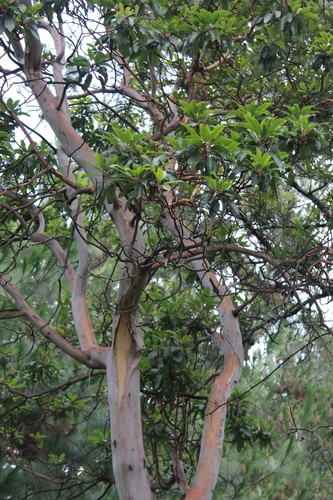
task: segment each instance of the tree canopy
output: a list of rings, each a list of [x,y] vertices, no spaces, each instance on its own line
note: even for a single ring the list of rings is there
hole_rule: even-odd
[[[0,350],[0,486],[5,498],[153,498],[207,499],[212,498],[328,498],[333,465],[330,457],[333,420],[331,398],[333,256],[332,221],[333,4],[326,0],[144,1],[82,0],[2,0],[0,7],[0,170]]]

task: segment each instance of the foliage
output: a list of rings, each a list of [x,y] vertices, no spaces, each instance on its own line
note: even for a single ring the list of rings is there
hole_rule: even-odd
[[[226,498],[328,498],[332,464],[329,457],[332,417],[328,396],[329,362],[332,356],[332,138],[332,4],[327,1],[172,1],[72,0],[6,1],[0,5],[0,30],[3,55],[0,112],[0,248],[0,334],[1,453],[0,486],[4,498],[78,498],[117,498],[112,467],[105,370],[62,351],[61,340],[83,353],[69,274],[80,276],[83,252],[89,254],[89,270],[84,277],[84,299],[98,347],[107,348],[115,343],[116,316],[122,313],[120,293],[128,263],[134,263],[136,237],[141,233],[145,251],[136,258],[145,274],[139,302],[139,320],[145,343],[140,363],[143,434],[151,485],[158,498],[178,498],[182,490],[181,465],[189,485],[195,476],[206,407],[214,382],[227,363],[216,337],[225,333],[216,309],[231,296],[234,316],[239,322],[247,358],[243,380],[229,401],[225,444],[215,496],[223,491]],[[47,115],[36,113],[32,79],[23,72],[28,63],[17,46],[25,39],[25,49],[41,45],[40,66],[34,51],[35,72],[41,71],[43,84],[57,97],[57,113],[70,114],[72,127],[80,136],[79,146],[70,152],[61,146],[71,160],[65,168],[61,165],[58,143],[49,132]],[[225,289],[222,296],[215,284],[207,288],[194,266],[202,258],[204,275],[212,272]],[[129,244],[117,225],[116,213],[120,205],[133,238]],[[94,161],[83,167],[77,158],[83,146],[94,152]],[[132,280],[134,289],[142,286],[137,273]],[[54,40],[65,42],[65,57]],[[9,292],[14,285],[22,300]]]
[[[246,383],[239,389],[241,394],[250,388],[251,391],[245,411],[236,399],[235,405],[240,406],[246,419],[250,417],[255,424],[255,436],[261,435],[265,439],[258,446],[244,445],[239,449],[239,440],[237,444],[238,451],[227,445],[221,465],[221,490],[226,492],[226,498],[247,498],[254,495],[258,498],[327,498],[330,494],[332,439],[332,419],[329,382],[324,374],[331,361],[330,351],[332,342],[329,335],[320,336],[308,344],[304,344],[304,337],[286,329],[275,342],[269,342],[254,353],[254,357],[245,370]],[[286,356],[285,344],[289,344],[295,355]],[[242,418],[243,432],[248,433],[248,428],[244,426],[244,418]],[[233,428],[227,436],[226,441],[233,437]],[[268,436],[260,429],[263,422]],[[262,446],[269,437],[269,446]],[[260,382],[256,389],[251,388]],[[277,366],[282,367],[276,371]],[[317,370],[320,363],[321,369]]]

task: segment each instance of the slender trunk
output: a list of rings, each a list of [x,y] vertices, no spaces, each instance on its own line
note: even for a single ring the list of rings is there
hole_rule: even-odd
[[[140,374],[138,368],[140,356],[132,350],[128,358],[130,369],[127,375],[123,393],[119,400],[118,387],[118,378],[116,354],[113,349],[109,353],[107,364],[107,377],[110,415],[111,419],[111,440],[113,471],[117,490],[120,500],[150,500],[152,496],[147,470],[143,443],[140,402]]]
[[[199,459],[193,484],[186,492],[186,500],[210,500],[216,485],[221,459],[226,417],[226,406],[235,385],[241,377],[244,356],[243,351],[242,339],[238,319],[234,314],[233,302],[227,292],[226,288],[217,276],[204,256],[204,249],[202,248],[202,258],[193,259],[192,265],[201,282],[202,286],[209,289],[216,302],[216,309],[218,313],[223,334],[212,334],[212,340],[221,350],[224,356],[224,366],[220,375],[215,379],[209,396],[205,414]],[[174,236],[186,248],[200,248],[188,227],[179,216],[177,211],[173,206],[174,196],[173,192],[168,192],[165,196],[169,209],[165,212],[167,223]]]
[[[138,367],[143,343],[136,319],[138,301],[145,284],[145,276],[140,275],[139,263],[145,254],[144,241],[139,227],[133,224],[134,215],[119,199],[116,205],[105,204],[107,210],[115,222],[127,261],[124,266],[122,279],[119,290],[113,326],[113,343],[106,360],[107,368],[108,391],[111,420],[111,436],[113,467],[118,495],[121,500],[149,500],[152,496],[146,467],[141,422],[140,397],[140,377]],[[67,99],[64,93],[62,71],[65,58],[64,53],[65,48],[61,25],[58,31],[45,22],[39,25],[52,35],[57,52],[57,61],[54,66],[56,96],[51,91],[44,78],[41,62],[42,46],[38,36],[26,39],[24,50],[19,40],[13,40],[13,47],[18,61],[23,64],[27,81],[46,119],[60,143],[58,158],[65,175],[71,177],[69,162],[67,171],[65,164],[66,157],[72,158],[90,177],[94,185],[104,181],[96,166],[95,154],[72,127]],[[100,352],[91,340],[93,333],[85,301],[85,285],[89,270],[89,259],[83,221],[77,207],[76,218],[76,238],[79,249],[79,266],[74,281],[72,307],[81,348],[89,350],[89,356],[104,356],[104,351]],[[21,0],[27,6],[31,5],[31,0]]]
[[[229,357],[225,356],[225,364],[222,372],[215,380],[211,391],[209,397],[205,412],[204,426],[202,436],[199,460],[194,480],[186,495],[186,500],[211,500],[216,484],[221,460],[227,409],[227,403],[236,382],[234,374],[239,372],[239,360],[234,356]]]
[[[143,440],[140,401],[140,379],[139,364],[141,356],[140,351],[143,347],[143,341],[137,323],[137,304],[141,289],[144,284],[144,279],[134,284],[131,278],[123,281],[120,287],[117,306],[118,310],[113,319],[113,343],[107,361],[108,394],[111,419],[111,440],[113,469],[117,490],[120,500],[148,500],[152,498],[150,483],[147,471]]]

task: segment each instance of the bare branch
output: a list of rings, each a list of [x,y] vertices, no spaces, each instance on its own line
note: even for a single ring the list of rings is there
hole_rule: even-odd
[[[105,368],[105,355],[109,349],[97,348],[99,349],[91,349],[85,352],[75,347],[63,337],[56,333],[54,329],[48,324],[32,309],[28,305],[16,287],[2,275],[0,275],[0,285],[14,300],[19,310],[44,336],[46,338],[70,356],[85,365],[91,368]]]
[[[37,224],[36,230],[30,234],[31,241],[44,244],[52,251],[60,267],[64,270],[70,290],[72,291],[75,279],[75,273],[66,253],[57,240],[44,233],[45,225],[44,218],[41,210],[37,207],[28,199],[15,193],[9,191],[5,192],[6,196],[21,203],[19,208],[11,208],[18,217],[19,215],[19,211],[24,208],[29,211],[33,220],[36,220]],[[20,220],[26,228],[25,222],[20,216]]]
[[[67,112],[59,109],[60,99],[55,97],[48,87],[42,72],[40,56],[41,52],[41,42],[38,36],[26,39],[26,53],[24,69],[28,84],[33,92],[36,99],[37,100],[45,118],[50,125],[67,155],[73,158],[76,163],[88,173],[95,176],[100,177],[99,171],[95,168],[96,160],[94,153],[76,132],[70,123]]]
[[[70,165],[69,158],[60,146],[57,152],[58,162],[64,178],[68,180],[67,185],[67,195],[72,201],[70,205],[70,209],[74,226],[74,236],[77,244],[79,255],[79,264],[71,287],[72,293],[71,297],[73,318],[82,351],[85,351],[97,345],[91,322],[85,295],[87,281],[89,274],[89,256],[87,238],[82,215],[81,206],[78,199],[73,198],[75,181]],[[62,24],[60,23],[59,31],[54,27],[45,22],[41,21],[40,26],[51,34],[56,49],[57,57],[53,64],[54,79],[57,83],[55,86],[58,102],[57,111],[61,108],[70,126],[70,114],[68,102],[66,96],[63,76],[62,72],[65,60],[65,43],[62,28]]]
[[[210,289],[212,296],[216,297],[217,309],[223,331],[223,344],[219,339],[224,356],[224,367],[221,373],[214,381],[207,405],[198,466],[193,484],[189,489],[186,495],[186,500],[194,500],[198,498],[207,498],[214,488],[217,480],[223,443],[226,412],[226,404],[229,399],[235,384],[241,376],[243,361],[243,350],[241,334],[238,321],[234,314],[234,308],[231,298],[227,294],[226,288],[212,271],[208,262],[205,258],[192,260],[193,268],[198,275],[203,286]],[[197,243],[178,215],[174,206],[174,195],[171,191],[165,194],[167,205],[165,213],[168,225],[175,238],[187,249],[197,247]]]
[[[6,194],[8,190],[24,187],[29,184],[42,175],[47,172],[51,173],[61,180],[66,184],[77,190],[82,189],[82,187],[77,185],[74,181],[74,179],[70,180],[70,179],[64,176],[52,167],[44,156],[40,152],[36,144],[32,138],[26,127],[14,111],[7,106],[5,102],[1,98],[1,102],[24,133],[37,157],[46,168],[31,178],[28,182],[19,184],[13,187],[7,188],[1,187],[2,191],[0,194]],[[94,187],[90,188],[84,188],[86,192],[93,193],[95,192],[95,188]]]
[[[327,221],[331,221],[332,219],[332,214],[329,208],[329,206],[325,205],[320,199],[313,194],[313,192],[309,192],[302,188],[295,180],[292,184],[292,185],[297,191],[305,197],[307,198],[315,204],[322,213]]]
[[[40,399],[55,393],[59,391],[64,391],[70,387],[76,384],[95,376],[103,376],[106,374],[102,371],[98,371],[96,372],[90,372],[84,375],[70,378],[64,382],[52,387],[47,388],[34,393],[30,393],[30,394],[19,389],[14,388],[11,384],[3,380],[0,380],[0,384],[6,387],[10,393],[20,396],[25,400],[36,399]]]
[[[87,237],[84,224],[81,206],[78,200],[74,199],[70,205],[71,214],[74,225],[74,235],[77,245],[79,257],[79,264],[75,274],[75,278],[72,290],[72,313],[81,348],[84,351],[97,345],[96,340],[91,322],[85,295],[87,280],[89,276],[89,255]],[[73,181],[74,179],[70,166],[69,159],[60,147],[57,154],[59,165],[66,177]],[[71,196],[73,190],[69,187],[67,187],[68,196]]]
[[[165,116],[161,112],[158,107],[155,103],[153,97],[149,93],[147,89],[145,89],[146,96],[141,94],[130,86],[130,80],[132,77],[136,77],[127,63],[120,53],[116,51],[115,55],[115,59],[123,71],[123,78],[118,90],[118,92],[134,100],[136,104],[147,111],[155,123],[159,124],[159,125],[165,121]]]
[[[188,490],[189,486],[186,479],[183,462],[181,461],[179,450],[177,444],[176,446],[172,451],[172,457],[175,474],[176,479],[180,489],[181,494],[185,494]]]

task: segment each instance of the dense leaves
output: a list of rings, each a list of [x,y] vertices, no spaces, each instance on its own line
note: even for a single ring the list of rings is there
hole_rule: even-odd
[[[142,231],[146,252],[141,256],[143,268],[149,270],[139,309],[145,344],[141,360],[143,433],[152,488],[160,498],[180,498],[179,462],[189,483],[194,479],[206,406],[212,384],[224,366],[224,357],[213,335],[223,336],[214,298],[193,270],[193,261],[204,257],[233,300],[235,317],[239,318],[247,359],[241,384],[228,403],[228,425],[215,498],[260,498],[328,498],[331,475],[332,407],[328,396],[330,388],[329,367],[332,356],[332,163],[333,7],[329,1],[174,1],[126,1],[119,3],[112,0],[18,2],[2,1],[0,8],[1,51],[0,154],[1,341],[0,376],[1,411],[0,430],[0,488],[5,498],[78,498],[117,498],[112,470],[109,423],[104,370],[86,368],[50,343],[42,334],[46,325],[72,345],[79,348],[68,272],[79,272],[82,253],[78,240],[84,240],[90,260],[84,295],[98,346],[110,347],[123,266],[130,254],[108,212],[108,206],[118,207],[119,198],[125,197],[124,210],[131,214],[129,227]],[[60,113],[68,100],[72,126],[95,154],[98,179],[71,160],[72,176],[59,167],[58,145],[36,105],[23,75],[24,57],[16,46],[24,39],[28,48],[42,38],[42,82],[56,94]],[[24,312],[27,304],[41,320],[40,325],[28,320]],[[15,285],[25,303],[24,308],[7,290]],[[66,40],[66,55],[62,54],[54,40]],[[187,232],[192,246],[182,244]],[[77,199],[81,208],[72,213]],[[167,217],[174,218],[173,232]]]

